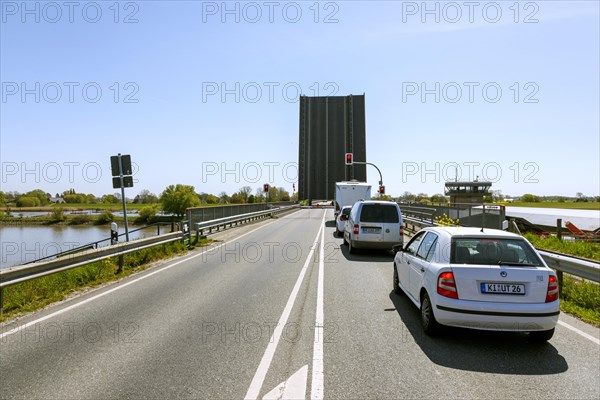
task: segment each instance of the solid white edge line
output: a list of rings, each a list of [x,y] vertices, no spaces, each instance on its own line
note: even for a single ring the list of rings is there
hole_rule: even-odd
[[[574,327],[567,323],[560,320],[559,319],[558,324],[574,332],[591,341],[598,345],[600,345],[600,339],[598,339],[586,333],[579,329]]]
[[[245,396],[244,399],[249,400],[256,400],[262,387],[276,350],[284,328],[290,315],[305,275],[309,266],[312,262],[312,258],[324,225],[323,223],[326,211],[325,212],[320,227],[306,260],[293,288],[277,325],[274,330],[269,342]]]
[[[314,333],[315,337],[313,352],[312,377],[311,384],[311,399],[319,400],[324,398],[324,257],[325,259],[324,251],[325,231],[324,218],[322,222],[319,262],[317,293],[317,301],[316,310],[315,329]]]
[[[210,251],[214,251],[256,231],[257,231],[278,221],[272,221],[243,234],[229,241],[214,247],[211,247],[199,253],[159,269],[127,282],[121,284],[113,288],[72,305],[20,326],[8,330],[0,334],[0,339],[18,332],[41,322],[59,315],[88,303],[102,297],[142,280],[200,256]],[[286,216],[279,220],[287,218]]]

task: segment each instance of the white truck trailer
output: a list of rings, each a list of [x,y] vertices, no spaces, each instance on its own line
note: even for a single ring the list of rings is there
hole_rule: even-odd
[[[371,185],[364,182],[352,181],[345,181],[341,182],[336,182],[335,213],[336,219],[342,207],[347,206],[352,206],[356,201],[363,200],[369,200],[371,196]]]

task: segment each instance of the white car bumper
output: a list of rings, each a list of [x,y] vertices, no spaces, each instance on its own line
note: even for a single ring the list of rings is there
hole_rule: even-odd
[[[437,295],[434,307],[434,314],[437,321],[441,324],[451,326],[487,330],[512,331],[530,331],[549,330],[556,326],[559,315],[559,300],[549,303],[538,303],[534,304],[522,303],[502,303],[469,301],[452,299]]]

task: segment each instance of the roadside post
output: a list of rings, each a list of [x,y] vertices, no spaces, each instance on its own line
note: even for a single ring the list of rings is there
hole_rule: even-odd
[[[127,187],[133,187],[132,168],[131,159],[130,155],[121,155],[120,153],[116,156],[111,156],[111,167],[113,186],[116,189],[120,188],[121,190],[122,203],[124,218],[124,222],[126,241],[129,242],[129,236],[126,203],[124,188]]]
[[[110,235],[111,241],[111,245],[113,245],[117,243],[118,241],[118,227],[117,223],[113,222],[111,224],[111,237]]]

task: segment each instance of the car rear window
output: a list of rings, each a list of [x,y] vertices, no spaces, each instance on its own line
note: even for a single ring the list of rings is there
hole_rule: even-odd
[[[375,204],[363,204],[360,217],[360,222],[369,222],[392,223],[399,223],[399,215],[397,207],[393,205]]]
[[[455,238],[452,240],[451,263],[462,264],[493,265],[503,264],[510,265],[537,266],[543,265],[537,255],[527,244],[524,240],[517,239],[477,238]]]

